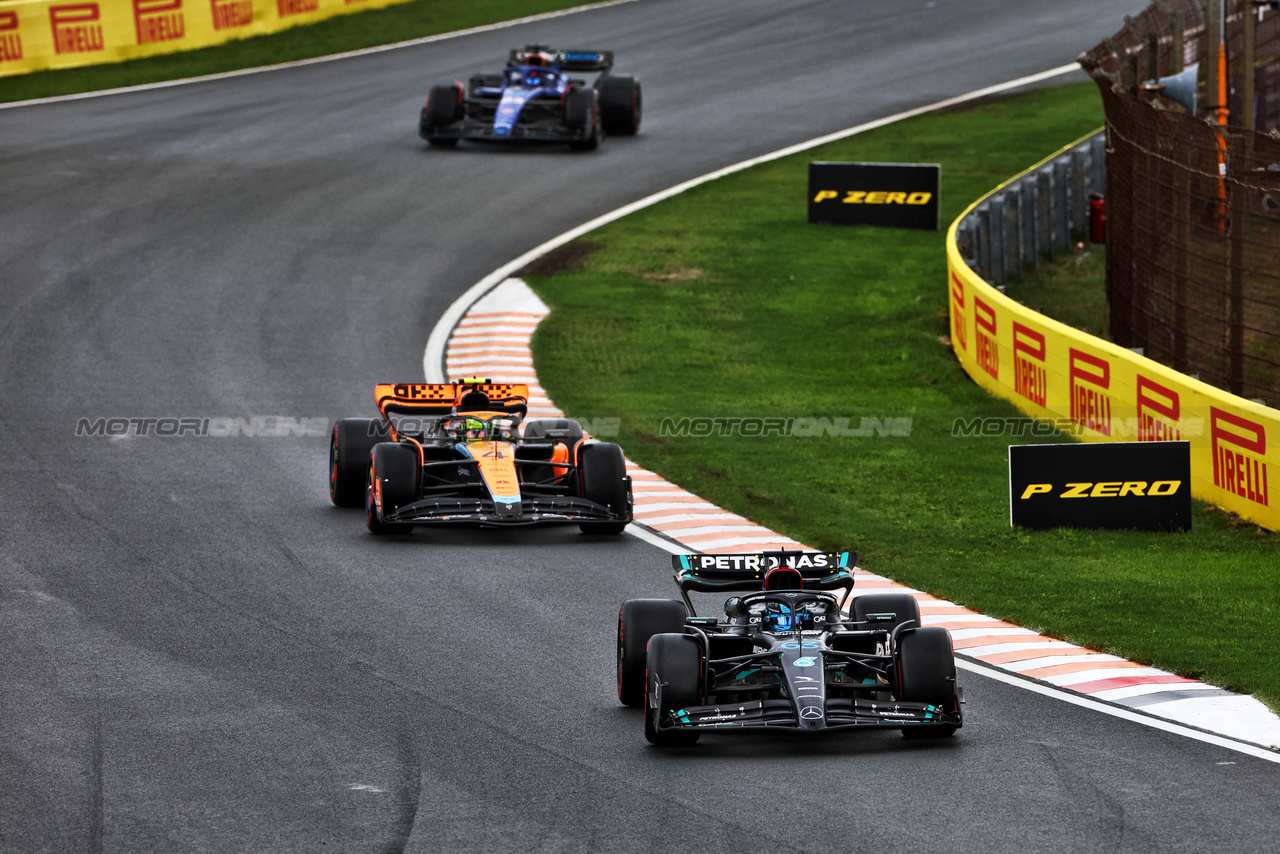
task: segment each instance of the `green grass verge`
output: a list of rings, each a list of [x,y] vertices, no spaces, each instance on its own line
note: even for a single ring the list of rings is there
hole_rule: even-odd
[[[943,234],[806,224],[806,167],[810,160],[941,162],[944,223],[992,186],[1103,123],[1094,85],[1082,83],[917,118],[716,181],[601,229],[529,272],[535,289],[554,310],[533,339],[540,378],[558,404],[578,417],[621,417],[621,444],[636,461],[726,508],[819,548],[853,547],[869,569],[972,608],[1079,644],[1257,695],[1280,707],[1280,670],[1274,663],[1272,639],[1280,635],[1280,569],[1275,538],[1198,504],[1192,532],[1179,534],[1066,530],[1035,532],[1009,527],[1006,446],[1029,439],[954,437],[954,420],[981,415],[1022,420],[1009,404],[989,397],[964,374],[944,340],[948,331]],[[912,418],[909,436],[782,438],[664,436],[663,419],[736,417]]]
[[[423,37],[583,5],[583,0],[468,0],[462,3],[451,0],[412,0],[406,3],[369,11],[340,15],[317,23],[208,48],[119,63],[43,72],[0,78],[0,102],[6,102],[101,90],[211,74],[310,58]]]
[[[1048,316],[1093,335],[1110,340],[1109,319],[1106,295],[1105,246],[1085,242],[1055,257],[1055,262],[1024,271],[1023,275],[1007,282],[1007,295]]]

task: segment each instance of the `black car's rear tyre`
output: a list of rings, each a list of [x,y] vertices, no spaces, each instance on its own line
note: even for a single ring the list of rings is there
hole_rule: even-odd
[[[624,457],[620,447],[612,443],[594,443],[581,446],[579,450],[579,472],[581,480],[582,496],[591,501],[608,507],[612,513],[621,516],[630,516],[630,501]],[[619,534],[626,527],[627,521],[610,521],[606,522],[582,522],[579,526],[584,534]]]
[[[369,468],[369,481],[366,491],[367,528],[374,534],[408,534],[414,525],[385,523],[378,518],[375,499],[380,499],[382,511],[384,515],[416,500],[419,470],[417,454],[411,447],[394,443],[381,443],[373,446]]]
[[[896,626],[905,622],[912,621],[916,626],[920,626],[920,614],[917,600],[909,594],[883,593],[885,594],[870,594],[859,596],[852,601],[853,620],[861,622],[866,621],[869,614],[880,614],[893,613],[897,616],[893,622],[874,623],[865,628],[892,631]]]
[[[680,632],[688,615],[684,604],[677,600],[651,599],[633,599],[625,601],[620,610],[618,623],[617,664],[618,692],[620,703],[637,709],[644,704],[648,641],[656,634]]]
[[[646,686],[644,702],[644,717],[645,737],[650,743],[661,746],[691,745],[699,739],[697,730],[678,730],[657,731],[656,724],[667,712],[701,704],[703,672],[701,647],[693,637],[679,634],[656,634],[648,643]],[[660,709],[653,708],[651,700],[660,695]],[[657,689],[661,683],[660,694]]]
[[[599,101],[603,131],[608,135],[630,136],[636,133],[640,125],[642,110],[642,95],[639,81],[631,75],[607,76],[601,83],[599,90]]]
[[[364,500],[365,483],[369,466],[371,449],[382,439],[376,428],[383,422],[371,419],[349,418],[336,421],[332,428],[329,458],[329,484],[331,501],[338,507],[360,507]]]
[[[586,87],[578,87],[570,90],[565,99],[564,118],[565,125],[573,130],[585,131],[583,137],[569,143],[571,149],[584,151],[597,149],[602,135],[600,121],[600,114],[596,90]]]
[[[899,639],[897,654],[897,696],[902,701],[934,704],[949,712],[957,712],[959,707],[956,686],[956,669],[951,638],[946,629],[939,626],[904,630]],[[920,726],[903,728],[903,736],[909,738],[939,738],[952,736],[957,728],[953,726]]]

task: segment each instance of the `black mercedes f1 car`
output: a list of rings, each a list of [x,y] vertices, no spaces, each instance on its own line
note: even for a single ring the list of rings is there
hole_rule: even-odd
[[[634,599],[624,603],[618,616],[618,696],[623,704],[644,709],[645,738],[655,745],[689,745],[704,732],[777,731],[816,733],[840,729],[897,728],[908,738],[950,737],[963,724],[951,634],[942,627],[922,627],[916,599],[908,594],[866,594],[853,599],[846,616],[840,608],[854,588],[852,553],[777,552],[749,555],[680,555],[672,557],[682,600]],[[697,616],[689,593],[739,592],[724,603],[724,616]]]
[[[453,147],[461,139],[501,142],[519,141],[566,142],[576,150],[594,150],[605,135],[633,135],[638,131],[642,110],[640,82],[633,76],[612,74],[613,56],[611,51],[555,50],[537,44],[511,50],[506,67],[501,73],[473,75],[465,86],[460,81],[432,87],[419,119],[419,135],[435,147]],[[589,82],[574,75],[597,73],[596,80]]]
[[[578,422],[567,419],[523,420],[528,408],[528,386],[521,384],[498,384],[486,379],[465,379],[445,384],[377,384],[374,397],[382,419],[349,418],[336,421],[331,432],[329,467],[331,501],[338,506],[365,506],[368,530],[376,534],[402,534],[421,524],[477,524],[490,527],[574,522],[587,534],[619,534],[632,519],[631,483],[620,446],[587,438]]]

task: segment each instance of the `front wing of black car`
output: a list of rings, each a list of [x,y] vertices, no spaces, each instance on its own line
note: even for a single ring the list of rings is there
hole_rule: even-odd
[[[958,727],[962,725],[961,715],[930,704],[907,702],[832,698],[825,702],[820,727],[807,726],[803,728],[807,733],[840,729],[877,727],[899,729],[922,727]],[[657,727],[659,731],[724,729],[759,730],[802,729],[796,711],[791,701],[779,699],[703,706],[691,706],[669,712],[660,719]],[[660,694],[655,700],[661,702]]]

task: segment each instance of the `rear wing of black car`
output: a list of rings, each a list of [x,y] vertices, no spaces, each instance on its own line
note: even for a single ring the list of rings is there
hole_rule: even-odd
[[[856,554],[849,551],[825,552],[793,552],[782,551],[750,554],[716,555],[672,555],[672,562],[676,580],[682,592],[759,591],[764,589],[765,574],[770,570],[782,566],[792,567],[801,573],[805,589],[851,591],[854,585],[852,570],[856,563]]]

